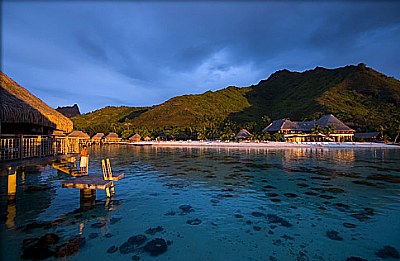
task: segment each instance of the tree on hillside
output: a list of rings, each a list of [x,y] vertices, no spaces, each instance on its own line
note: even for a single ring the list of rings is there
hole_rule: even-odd
[[[262,121],[265,127],[266,127],[272,122],[270,117],[268,115],[264,115],[263,117],[262,115]]]
[[[125,129],[127,130],[123,130],[121,134],[121,138],[123,139],[127,139],[129,138],[134,134],[132,129]]]

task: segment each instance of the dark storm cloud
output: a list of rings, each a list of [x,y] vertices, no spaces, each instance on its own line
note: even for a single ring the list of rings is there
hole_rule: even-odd
[[[318,2],[308,1],[294,1],[284,2],[272,1],[166,2],[162,1],[150,2],[131,1],[107,2],[51,2],[5,2],[3,9],[3,62],[5,72],[29,89],[29,87],[53,89],[54,93],[47,102],[55,107],[63,99],[63,104],[78,102],[89,110],[117,103],[134,106],[156,104],[176,95],[203,92],[210,89],[218,89],[231,85],[244,86],[254,84],[279,69],[300,70],[312,69],[317,66],[336,67],[362,62],[386,74],[399,78],[400,50],[400,3],[393,2],[329,1]],[[63,95],[67,89],[77,95]]]
[[[386,3],[381,6],[377,6],[374,3],[368,2],[367,3],[347,6],[346,5],[334,8],[320,23],[317,29],[313,33],[310,39],[310,44],[316,47],[321,46],[342,46],[346,47],[351,46],[362,34],[379,30],[394,26],[399,26],[400,20],[399,11],[400,13],[400,8],[398,3]]]

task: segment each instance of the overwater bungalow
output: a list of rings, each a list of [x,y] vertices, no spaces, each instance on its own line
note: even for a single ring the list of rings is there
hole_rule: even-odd
[[[70,133],[73,129],[73,125],[72,121],[54,109],[50,107],[38,98],[33,95],[2,72],[0,72],[0,81],[1,85],[0,90],[0,157],[1,161],[8,160],[12,160],[46,156],[68,152],[65,137],[65,133]]]
[[[106,136],[104,138],[104,142],[107,143],[111,143],[120,142],[122,139],[118,136],[119,135],[113,132],[111,132]]]
[[[136,133],[137,134],[135,134],[129,138],[129,142],[139,142],[141,141],[141,137],[140,135]]]
[[[319,120],[313,121],[292,121],[286,118],[274,121],[268,126],[263,130],[272,133],[280,133],[284,135],[285,141],[292,142],[299,142],[322,141],[332,141],[336,142],[343,141],[352,141],[355,131],[342,122],[333,115],[331,114],[322,116]]]
[[[103,139],[105,136],[105,134],[103,133],[96,133],[91,139],[92,143],[97,144],[98,144],[102,143]]]
[[[88,145],[90,142],[90,136],[84,132],[75,130],[69,134],[68,135],[68,147],[69,151],[78,152],[79,152],[83,145]]]
[[[246,140],[251,138],[252,134],[246,129],[243,129],[239,131],[236,136],[239,140],[240,139]]]

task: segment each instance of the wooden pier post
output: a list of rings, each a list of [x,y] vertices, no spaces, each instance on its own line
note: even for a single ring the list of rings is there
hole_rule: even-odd
[[[11,171],[11,167],[9,167],[8,170],[8,199],[7,210],[6,225],[8,229],[15,227],[16,209],[16,184],[17,186],[16,177],[16,170],[15,168],[13,174]]]
[[[15,168],[14,173],[10,173],[11,171],[11,167],[9,167],[8,170],[9,170],[8,177],[8,199],[9,203],[11,202],[15,202],[16,200],[16,184],[17,186],[16,177],[16,170]]]

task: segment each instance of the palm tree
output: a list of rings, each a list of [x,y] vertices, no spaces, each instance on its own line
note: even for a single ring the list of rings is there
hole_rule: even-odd
[[[324,128],[324,132],[328,137],[329,138],[331,133],[334,133],[336,131],[336,127],[333,125],[328,125]]]
[[[383,139],[384,135],[384,131],[386,131],[387,130],[387,126],[385,124],[381,124],[379,127],[379,129],[381,133],[381,136]]]
[[[396,135],[394,139],[394,143],[396,143],[398,138],[399,138],[400,134],[400,120],[395,120],[394,127],[394,129],[396,133]]]
[[[314,126],[311,130],[313,134],[318,134],[323,133],[323,129],[322,126],[321,126],[317,124],[317,125]]]
[[[314,136],[317,136],[322,133],[324,132],[324,128],[320,125],[319,126],[318,124],[314,126],[311,130],[312,134],[317,134]],[[317,138],[313,137],[313,139],[312,137],[313,141],[316,141]]]
[[[284,137],[285,136],[281,133],[274,133],[272,136],[272,138],[276,141],[283,141]]]
[[[271,122],[271,118],[269,116],[265,115],[263,117],[262,115],[262,120],[265,126],[268,126]]]

